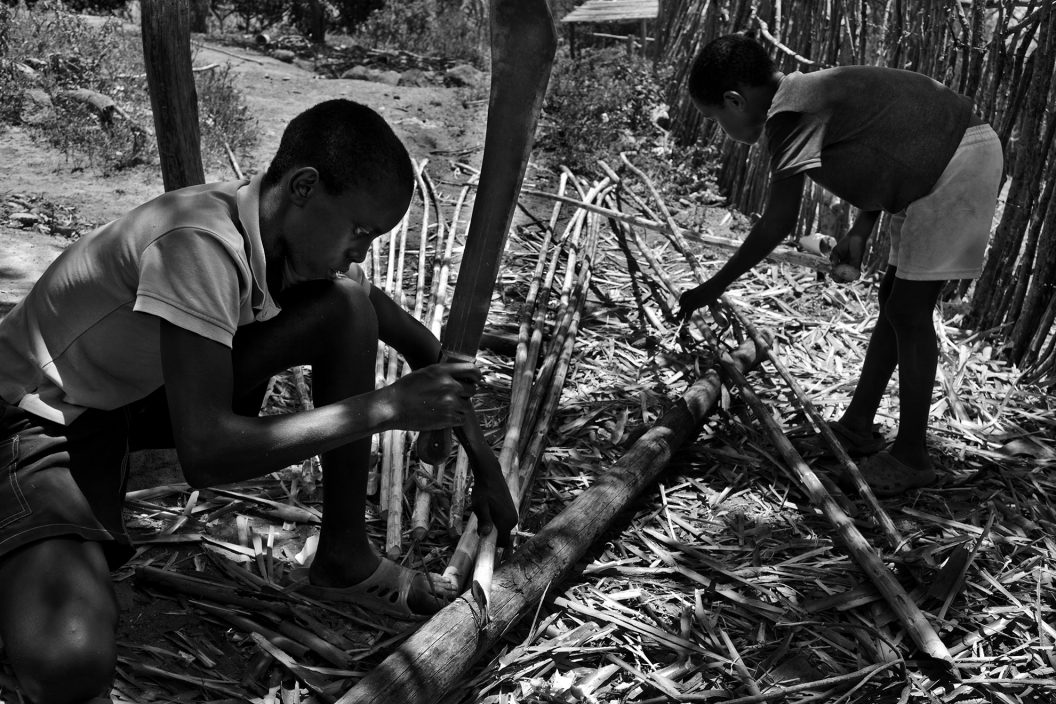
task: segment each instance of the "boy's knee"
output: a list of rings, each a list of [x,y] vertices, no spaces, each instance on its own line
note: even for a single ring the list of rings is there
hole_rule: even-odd
[[[88,701],[108,691],[112,684],[116,665],[116,645],[112,628],[93,628],[84,624],[67,624],[63,638],[39,638],[40,646],[31,653],[23,652],[17,663],[16,670],[20,686],[34,704],[72,704]]]
[[[377,328],[377,317],[370,299],[368,289],[362,285],[347,279],[336,279],[330,282],[318,301],[326,313],[328,331],[333,332],[335,328],[330,326],[339,326],[335,329],[355,329],[361,335]]]

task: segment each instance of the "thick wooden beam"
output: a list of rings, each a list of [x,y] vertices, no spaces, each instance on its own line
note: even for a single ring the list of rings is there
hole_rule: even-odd
[[[338,700],[338,704],[433,704],[461,682],[472,664],[487,652],[514,622],[533,612],[546,591],[569,577],[577,561],[610,529],[617,515],[641,494],[666,467],[675,451],[698,433],[704,417],[719,397],[722,382],[715,370],[709,371],[611,468],[523,546],[494,573],[489,612],[490,620],[486,620],[473,596],[468,591],[428,621],[380,665]],[[733,364],[743,372],[759,361],[754,344],[750,340],[733,353]]]
[[[203,164],[202,166],[196,89],[192,70],[190,40],[190,11],[188,0],[141,0],[142,32],[145,65],[165,190],[169,191],[205,182]]]

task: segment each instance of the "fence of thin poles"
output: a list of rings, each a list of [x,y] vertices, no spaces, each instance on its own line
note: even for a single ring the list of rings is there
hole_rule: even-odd
[[[1026,370],[1028,379],[1056,385],[1056,185],[1056,78],[1056,4],[1051,0],[668,0],[663,3],[658,32],[663,56],[676,70],[669,101],[675,137],[683,144],[698,140],[715,147],[720,155],[719,182],[735,207],[746,213],[762,211],[767,189],[768,163],[758,146],[746,147],[725,138],[717,127],[700,119],[683,88],[693,56],[711,39],[731,32],[750,31],[769,48],[781,71],[809,71],[837,65],[864,64],[904,68],[930,75],[973,99],[977,111],[997,130],[1005,151],[1005,196],[982,275],[976,283],[962,282],[958,293],[969,295],[970,307],[965,322],[978,330],[997,332],[1006,343],[1003,354]],[[826,228],[846,228],[853,215],[852,209],[808,182],[796,236]],[[875,267],[887,258],[886,216],[881,222],[865,264]]]

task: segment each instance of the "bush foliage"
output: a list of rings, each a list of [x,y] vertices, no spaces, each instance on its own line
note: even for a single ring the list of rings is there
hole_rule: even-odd
[[[545,103],[545,115],[538,138],[539,147],[552,153],[554,159],[576,171],[595,172],[599,157],[613,166],[619,163],[619,151],[637,151],[657,147],[664,134],[654,123],[654,115],[664,107],[662,92],[663,79],[656,72],[651,62],[636,55],[628,56],[623,49],[604,49],[584,53],[575,60],[563,56],[555,63]]]
[[[105,172],[155,160],[157,152],[139,34],[124,31],[118,21],[89,22],[68,12],[64,4],[42,0],[32,7],[0,8],[0,130],[5,125],[23,125],[32,135],[61,149],[75,168],[89,166]],[[208,164],[227,161],[225,143],[237,152],[248,147],[254,138],[243,101],[236,90],[229,71],[222,69],[196,74],[204,158]],[[71,99],[72,91],[88,91],[113,100],[114,108],[105,115],[82,100]]]

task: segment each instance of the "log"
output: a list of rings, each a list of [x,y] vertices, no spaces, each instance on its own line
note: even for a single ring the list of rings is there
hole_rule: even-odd
[[[188,186],[202,184],[205,180],[201,156],[200,137],[196,90],[192,69],[190,43],[190,12],[187,0],[141,0],[144,57],[165,190],[170,191]]]
[[[436,702],[461,682],[474,662],[496,644],[512,624],[532,612],[549,587],[569,577],[576,563],[609,529],[618,515],[662,473],[676,449],[698,433],[704,417],[720,396],[721,382],[718,373],[711,370],[691,388],[619,461],[516,552],[514,556],[494,573],[488,624],[480,628],[482,614],[474,598],[468,592],[436,614],[374,670],[338,700],[338,704],[423,704]],[[747,342],[733,354],[735,367],[748,370],[758,359],[753,343]]]

